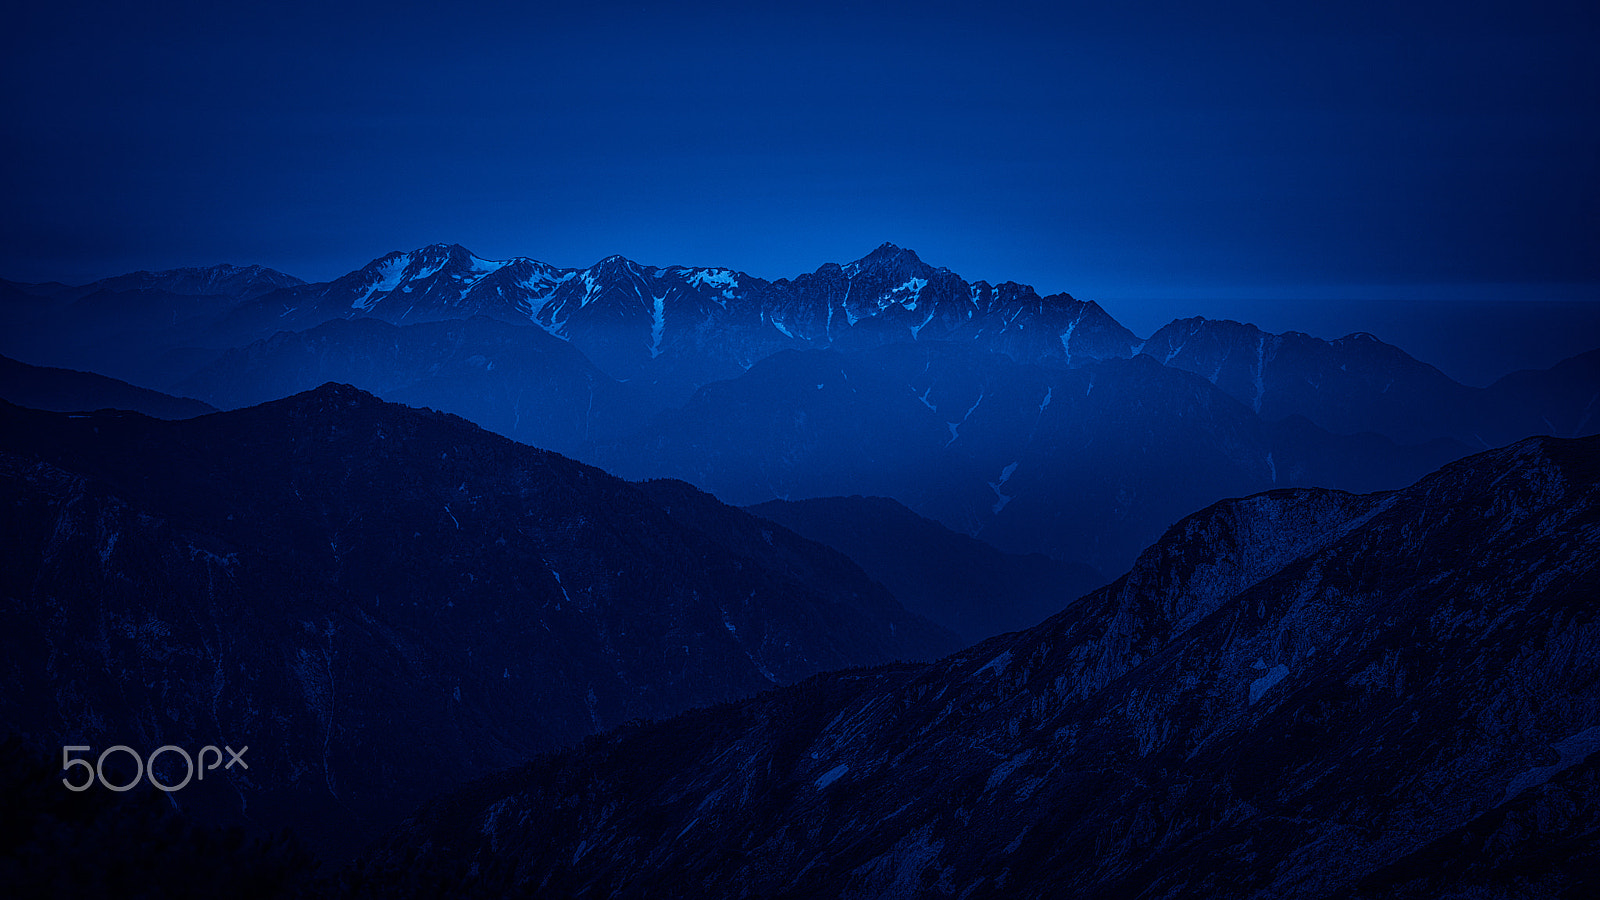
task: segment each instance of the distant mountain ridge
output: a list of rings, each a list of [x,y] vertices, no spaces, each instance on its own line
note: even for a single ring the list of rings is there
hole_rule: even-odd
[[[1158,330],[1138,351],[1166,365],[1199,374],[1270,421],[1298,414],[1335,433],[1378,432],[1406,444],[1447,436],[1483,450],[1538,433],[1568,436],[1585,435],[1600,419],[1600,386],[1595,351],[1567,360],[1538,377],[1514,372],[1485,389],[1467,387],[1370,334],[1357,333],[1330,341],[1297,332],[1270,334],[1248,324],[1195,317],[1175,321]],[[1550,402],[1566,394],[1566,403]]]
[[[214,355],[200,335],[235,309],[273,291],[305,284],[300,279],[265,267],[224,264],[152,272],[140,271],[76,286],[55,283],[25,284],[0,280],[0,353],[40,365],[94,372],[151,389],[171,391],[179,375]]]
[[[156,392],[97,374],[57,368],[33,366],[0,355],[0,399],[19,406],[61,412],[88,411],[107,409],[133,410],[161,419],[182,419],[217,411],[216,407],[199,400]]]
[[[122,292],[148,290],[183,295],[219,296],[247,300],[276,290],[306,284],[300,278],[260,265],[238,265],[225,263],[210,266],[186,267],[157,271],[139,271],[101,279],[77,287],[54,282],[39,284],[3,282],[16,291],[33,296],[72,300],[100,291]]]
[[[206,267],[188,267],[157,272],[144,271],[102,280],[94,283],[97,288],[114,291],[139,290],[157,290],[181,294],[223,296],[250,299],[276,290],[306,284],[302,279],[259,265],[220,264]]]
[[[577,457],[591,441],[613,439],[639,426],[650,412],[639,392],[601,372],[575,347],[530,324],[518,325],[478,315],[466,320],[449,319],[397,326],[376,318],[334,319],[302,332],[285,331],[242,348],[229,350],[179,383],[179,389],[228,408],[253,405],[306,391],[328,382],[356,384],[393,402],[449,410],[508,438]]]

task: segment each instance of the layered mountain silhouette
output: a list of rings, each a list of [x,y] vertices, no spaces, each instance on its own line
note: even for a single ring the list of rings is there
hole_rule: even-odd
[[[748,508],[750,512],[836,549],[858,563],[873,578],[886,586],[907,608],[953,630],[970,642],[1037,624],[1104,580],[1098,571],[1080,564],[1065,563],[1040,554],[1006,554],[979,540],[952,531],[888,498],[855,496],[767,502]]]
[[[448,410],[509,438],[567,454],[580,455],[595,441],[616,439],[636,430],[652,410],[638,391],[602,372],[574,347],[529,324],[516,325],[479,315],[467,320],[441,320],[399,327],[375,318],[335,319],[303,332],[281,332],[271,338],[226,353],[179,384],[180,388],[227,408],[249,406],[312,389],[326,382],[353,383],[398,403]]]
[[[430,804],[365,857],[356,882],[372,890],[487,897],[514,894],[637,896],[690,892],[703,897],[1199,897],[1578,896],[1592,883],[1597,858],[1600,660],[1595,621],[1600,605],[1600,440],[1532,439],[1455,463],[1401,491],[1361,495],[1324,490],[1277,490],[1214,505],[1177,523],[1122,577],[1028,631],[996,637],[936,663],[831,673],[757,698],[617,731],[480,782]]]
[[[93,373],[30,365],[0,355],[0,399],[18,406],[62,412],[113,409],[136,411],[156,418],[181,419],[218,411],[214,406],[195,399],[164,394]]]
[[[208,813],[269,827],[292,823],[331,852],[345,850],[441,788],[620,724],[748,695],[831,669],[901,659],[931,659],[961,645],[954,635],[914,615],[839,553],[680,485],[670,504],[597,470],[486,432],[456,417],[388,404],[349,386],[331,386],[239,411],[168,423],[128,412],[67,415],[0,406],[0,483],[5,495],[2,587],[7,607],[0,723],[47,745],[251,746],[251,770],[173,798]]]
[[[97,293],[151,292],[183,296],[222,297],[245,301],[281,289],[306,284],[301,279],[263,266],[221,264],[207,267],[187,267],[156,272],[142,271],[101,279],[78,287],[59,283],[29,284],[0,280],[0,286],[21,295],[56,301],[72,302]]]
[[[1467,388],[1373,336],[1361,333],[1330,341],[1299,333],[1269,334],[1247,324],[1197,318],[1175,321],[1141,341],[1097,305],[1062,294],[1041,297],[1024,284],[969,282],[890,243],[845,266],[831,263],[792,279],[769,281],[724,267],[646,266],[615,255],[586,268],[562,268],[528,258],[486,260],[455,244],[438,244],[408,252],[394,251],[328,283],[308,284],[269,269],[231,266],[136,273],[83,286],[0,284],[0,311],[7,327],[3,351],[33,363],[86,368],[161,390],[204,389],[222,406],[241,406],[269,398],[233,386],[240,380],[269,384],[305,379],[298,365],[259,347],[211,372],[202,371],[230,349],[241,350],[286,331],[306,333],[335,320],[374,318],[399,326],[483,317],[508,324],[531,325],[568,344],[612,379],[627,383],[654,411],[677,408],[705,384],[731,379],[784,349],[859,351],[890,344],[950,342],[1053,369],[1142,355],[1202,376],[1270,422],[1298,415],[1335,434],[1379,433],[1405,445],[1446,437],[1474,448],[1496,446],[1537,432],[1576,436],[1599,428],[1597,363],[1581,356],[1536,379],[1511,375],[1487,389]],[[389,371],[385,386],[423,381],[454,352],[440,347],[438,357],[408,353],[403,372]],[[346,348],[325,332],[307,339],[353,360],[357,375],[371,334],[350,332]],[[506,398],[497,404],[496,418],[513,418]]]
[[[735,380],[707,385],[680,410],[665,413],[633,437],[597,447],[590,459],[627,478],[674,477],[689,481],[736,505],[855,494],[889,496],[922,515],[1012,553],[1040,552],[1108,571],[1117,571],[1182,514],[1220,499],[1278,486],[1330,484],[1359,491],[1399,487],[1469,450],[1447,439],[1405,448],[1377,435],[1337,437],[1303,420],[1269,424],[1205,380],[1146,357],[1095,362],[1065,370],[1025,364],[959,343],[892,344],[865,352],[800,351],[777,354]]]
[[[627,477],[684,479],[735,505],[847,495],[889,497],[953,530],[1015,553],[1037,553],[1116,572],[1178,517],[1213,501],[1278,486],[1313,485],[1360,491],[1398,488],[1450,459],[1537,433],[1572,436],[1600,432],[1600,351],[1477,389],[1461,385],[1394,347],[1362,333],[1334,341],[1205,319],[1178,320],[1142,341],[1096,305],[1063,294],[1041,297],[1024,285],[969,282],[890,243],[853,262],[774,282],[722,267],[646,266],[615,255],[581,270],[527,259],[486,260],[453,243],[385,255],[335,280],[310,285],[269,270],[228,268],[139,274],[83,287],[4,284],[8,314],[69,302],[80,327],[66,330],[58,319],[19,320],[11,341],[38,355],[65,341],[67,359],[94,359],[96,370],[236,409],[332,382],[350,383],[393,401],[450,411],[519,441],[552,449]]]
[[[1486,450],[1535,433],[1575,435],[1592,433],[1600,416],[1595,389],[1600,350],[1570,359],[1543,373],[1515,373],[1484,389],[1466,387],[1369,334],[1359,333],[1329,342],[1301,333],[1271,334],[1238,322],[1192,318],[1173,322],[1156,332],[1140,350],[1167,365],[1199,374],[1271,421],[1297,414],[1337,434],[1376,432],[1408,444],[1446,436]]]
[[[0,352],[36,364],[97,372],[145,387],[170,392],[177,379],[212,357],[216,348],[232,345],[208,342],[201,336],[238,306],[275,291],[303,284],[300,279],[260,266],[227,265],[132,273],[78,286],[18,283],[0,280]],[[269,330],[250,338],[270,336]]]
[[[237,268],[128,276],[85,288],[6,285],[36,307],[45,295],[78,296],[116,311],[82,309],[68,358],[94,358],[103,371],[235,409],[333,382],[350,383],[394,401],[448,410],[517,440],[558,451],[630,478],[683,479],[737,505],[855,494],[893,498],[921,515],[1009,552],[1038,553],[1117,572],[1179,516],[1219,499],[1278,486],[1314,485],[1359,491],[1398,488],[1449,459],[1539,433],[1571,437],[1600,431],[1600,350],[1542,372],[1516,373],[1485,389],[1469,388],[1367,334],[1330,341],[1225,321],[1180,319],[1142,341],[1095,304],[1060,294],[1042,297],[1023,285],[969,282],[889,243],[853,262],[771,282],[726,267],[654,267],[613,256],[580,270],[527,259],[486,260],[453,243],[385,255],[331,282],[304,284],[265,269],[242,281]],[[173,286],[238,286],[230,298],[172,293]]]

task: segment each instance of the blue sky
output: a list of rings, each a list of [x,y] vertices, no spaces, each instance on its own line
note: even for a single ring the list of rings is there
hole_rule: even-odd
[[[585,265],[614,252],[650,264],[725,264],[771,279],[858,257],[888,239],[970,279],[1015,280],[1161,316],[1158,302],[1202,300],[1223,315],[1226,298],[1436,297],[1591,298],[1600,276],[1600,15],[1591,3],[1228,3],[817,5],[755,10],[752,5],[322,4],[32,4],[11,14],[3,41],[5,165],[0,171],[0,278],[79,282],[126,271],[220,262],[263,263],[315,281],[334,277],[388,251],[454,240],[491,259],[526,254],[560,265]]]

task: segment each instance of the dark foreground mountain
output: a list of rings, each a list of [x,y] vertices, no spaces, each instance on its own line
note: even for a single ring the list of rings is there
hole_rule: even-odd
[[[958,646],[953,635],[905,612],[889,594],[838,553],[686,488],[686,503],[724,511],[719,529],[686,526],[639,489],[596,470],[488,433],[456,417],[387,404],[352,388],[331,385],[283,401],[174,423],[114,412],[75,417],[0,406],[0,581],[7,625],[0,639],[0,724],[47,747],[128,745],[145,754],[162,746],[249,745],[251,768],[174,793],[174,801],[225,820],[293,826],[331,852],[347,849],[442,787],[627,721],[734,698],[846,665],[938,656]]]
[[[1041,554],[1006,554],[979,540],[952,531],[888,498],[853,496],[794,501],[771,501],[748,508],[750,512],[843,552],[895,595],[907,608],[953,630],[972,642],[1039,623],[1105,580],[1092,567],[1057,561]]]
[[[183,419],[217,411],[215,407],[202,401],[184,397],[177,397],[135,386],[119,380],[87,372],[29,365],[0,355],[0,399],[19,406],[63,412],[115,409],[134,411],[162,419]]]
[[[1397,493],[1357,495],[1324,490],[1281,490],[1217,504],[1176,524],[1121,578],[1029,631],[997,637],[937,663],[832,673],[746,701],[616,731],[435,801],[372,852],[355,877],[370,890],[464,895],[778,897],[1579,897],[1594,891],[1600,845],[1600,441],[1538,438],[1462,460]]]

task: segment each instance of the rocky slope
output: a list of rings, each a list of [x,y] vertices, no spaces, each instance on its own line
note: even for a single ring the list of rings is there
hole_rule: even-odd
[[[1000,636],[937,663],[830,674],[744,702],[608,734],[435,801],[367,856],[356,877],[363,891],[491,895],[527,890],[544,895],[759,897],[1118,897],[1577,896],[1594,879],[1600,700],[1600,440],[1534,439],[1455,463],[1397,493],[1357,495],[1321,490],[1281,490],[1217,504],[1174,525],[1123,577],[1027,632]]]

